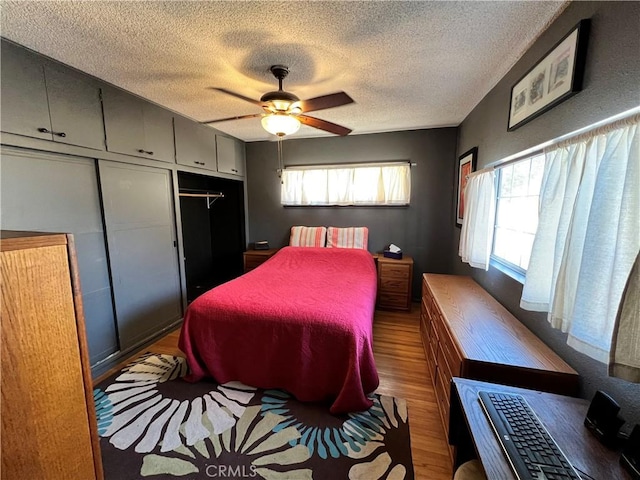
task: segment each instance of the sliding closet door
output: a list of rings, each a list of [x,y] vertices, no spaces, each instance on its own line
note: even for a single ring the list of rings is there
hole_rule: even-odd
[[[164,169],[125,164],[99,160],[100,178],[116,309],[116,313],[121,349],[126,349],[140,343],[153,334],[182,317],[181,294],[175,228],[175,220],[170,172]]]
[[[93,365],[118,350],[116,331],[98,186],[96,160],[2,147],[1,153],[1,197],[0,224],[2,229],[51,232],[65,232],[74,234],[78,261],[91,364]]]

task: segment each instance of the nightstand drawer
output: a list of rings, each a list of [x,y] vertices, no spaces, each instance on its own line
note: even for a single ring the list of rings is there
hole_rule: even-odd
[[[379,307],[383,308],[408,309],[408,298],[406,294],[400,294],[383,292],[379,292],[378,299],[378,303]]]
[[[269,257],[258,257],[250,256],[246,258],[245,263],[245,270],[248,270],[253,269],[265,262]]]
[[[409,285],[406,278],[388,278],[384,276],[380,278],[380,292],[395,293],[408,293]]]
[[[380,266],[380,274],[381,278],[408,279],[410,275],[411,271],[411,265],[407,264],[393,265],[394,264],[381,263]]]
[[[244,260],[244,272],[246,273],[251,270],[259,266],[273,256],[279,249],[275,249],[261,250],[248,250],[243,254]]]

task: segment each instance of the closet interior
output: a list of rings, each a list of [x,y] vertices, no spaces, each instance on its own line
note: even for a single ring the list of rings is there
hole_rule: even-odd
[[[178,178],[182,232],[183,238],[185,271],[188,303],[212,288],[236,277],[243,273],[243,254],[245,242],[244,191],[243,182],[239,181],[184,172],[178,172]]]

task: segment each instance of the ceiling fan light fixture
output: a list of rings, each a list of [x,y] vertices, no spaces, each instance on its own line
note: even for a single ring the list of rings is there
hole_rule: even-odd
[[[298,131],[300,127],[300,121],[293,116],[278,113],[274,113],[263,117],[261,122],[264,129],[270,133],[281,137],[286,135],[290,135]]]

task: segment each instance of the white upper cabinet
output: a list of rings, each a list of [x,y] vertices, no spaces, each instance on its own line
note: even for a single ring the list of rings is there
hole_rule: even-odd
[[[175,117],[175,133],[176,163],[183,165],[217,171],[216,150],[216,132],[209,127],[197,123],[182,117]]]
[[[242,141],[229,137],[218,135],[217,138],[217,157],[218,171],[221,172],[240,176],[244,176],[245,154],[245,147]]]
[[[57,66],[7,42],[2,42],[1,97],[2,116],[1,127],[4,132],[38,138],[100,150],[104,150],[104,132],[100,99],[100,87],[94,80],[75,71]]]
[[[107,150],[113,152],[167,162],[174,163],[173,116],[171,112],[118,89],[106,87],[103,90],[103,103]]]

